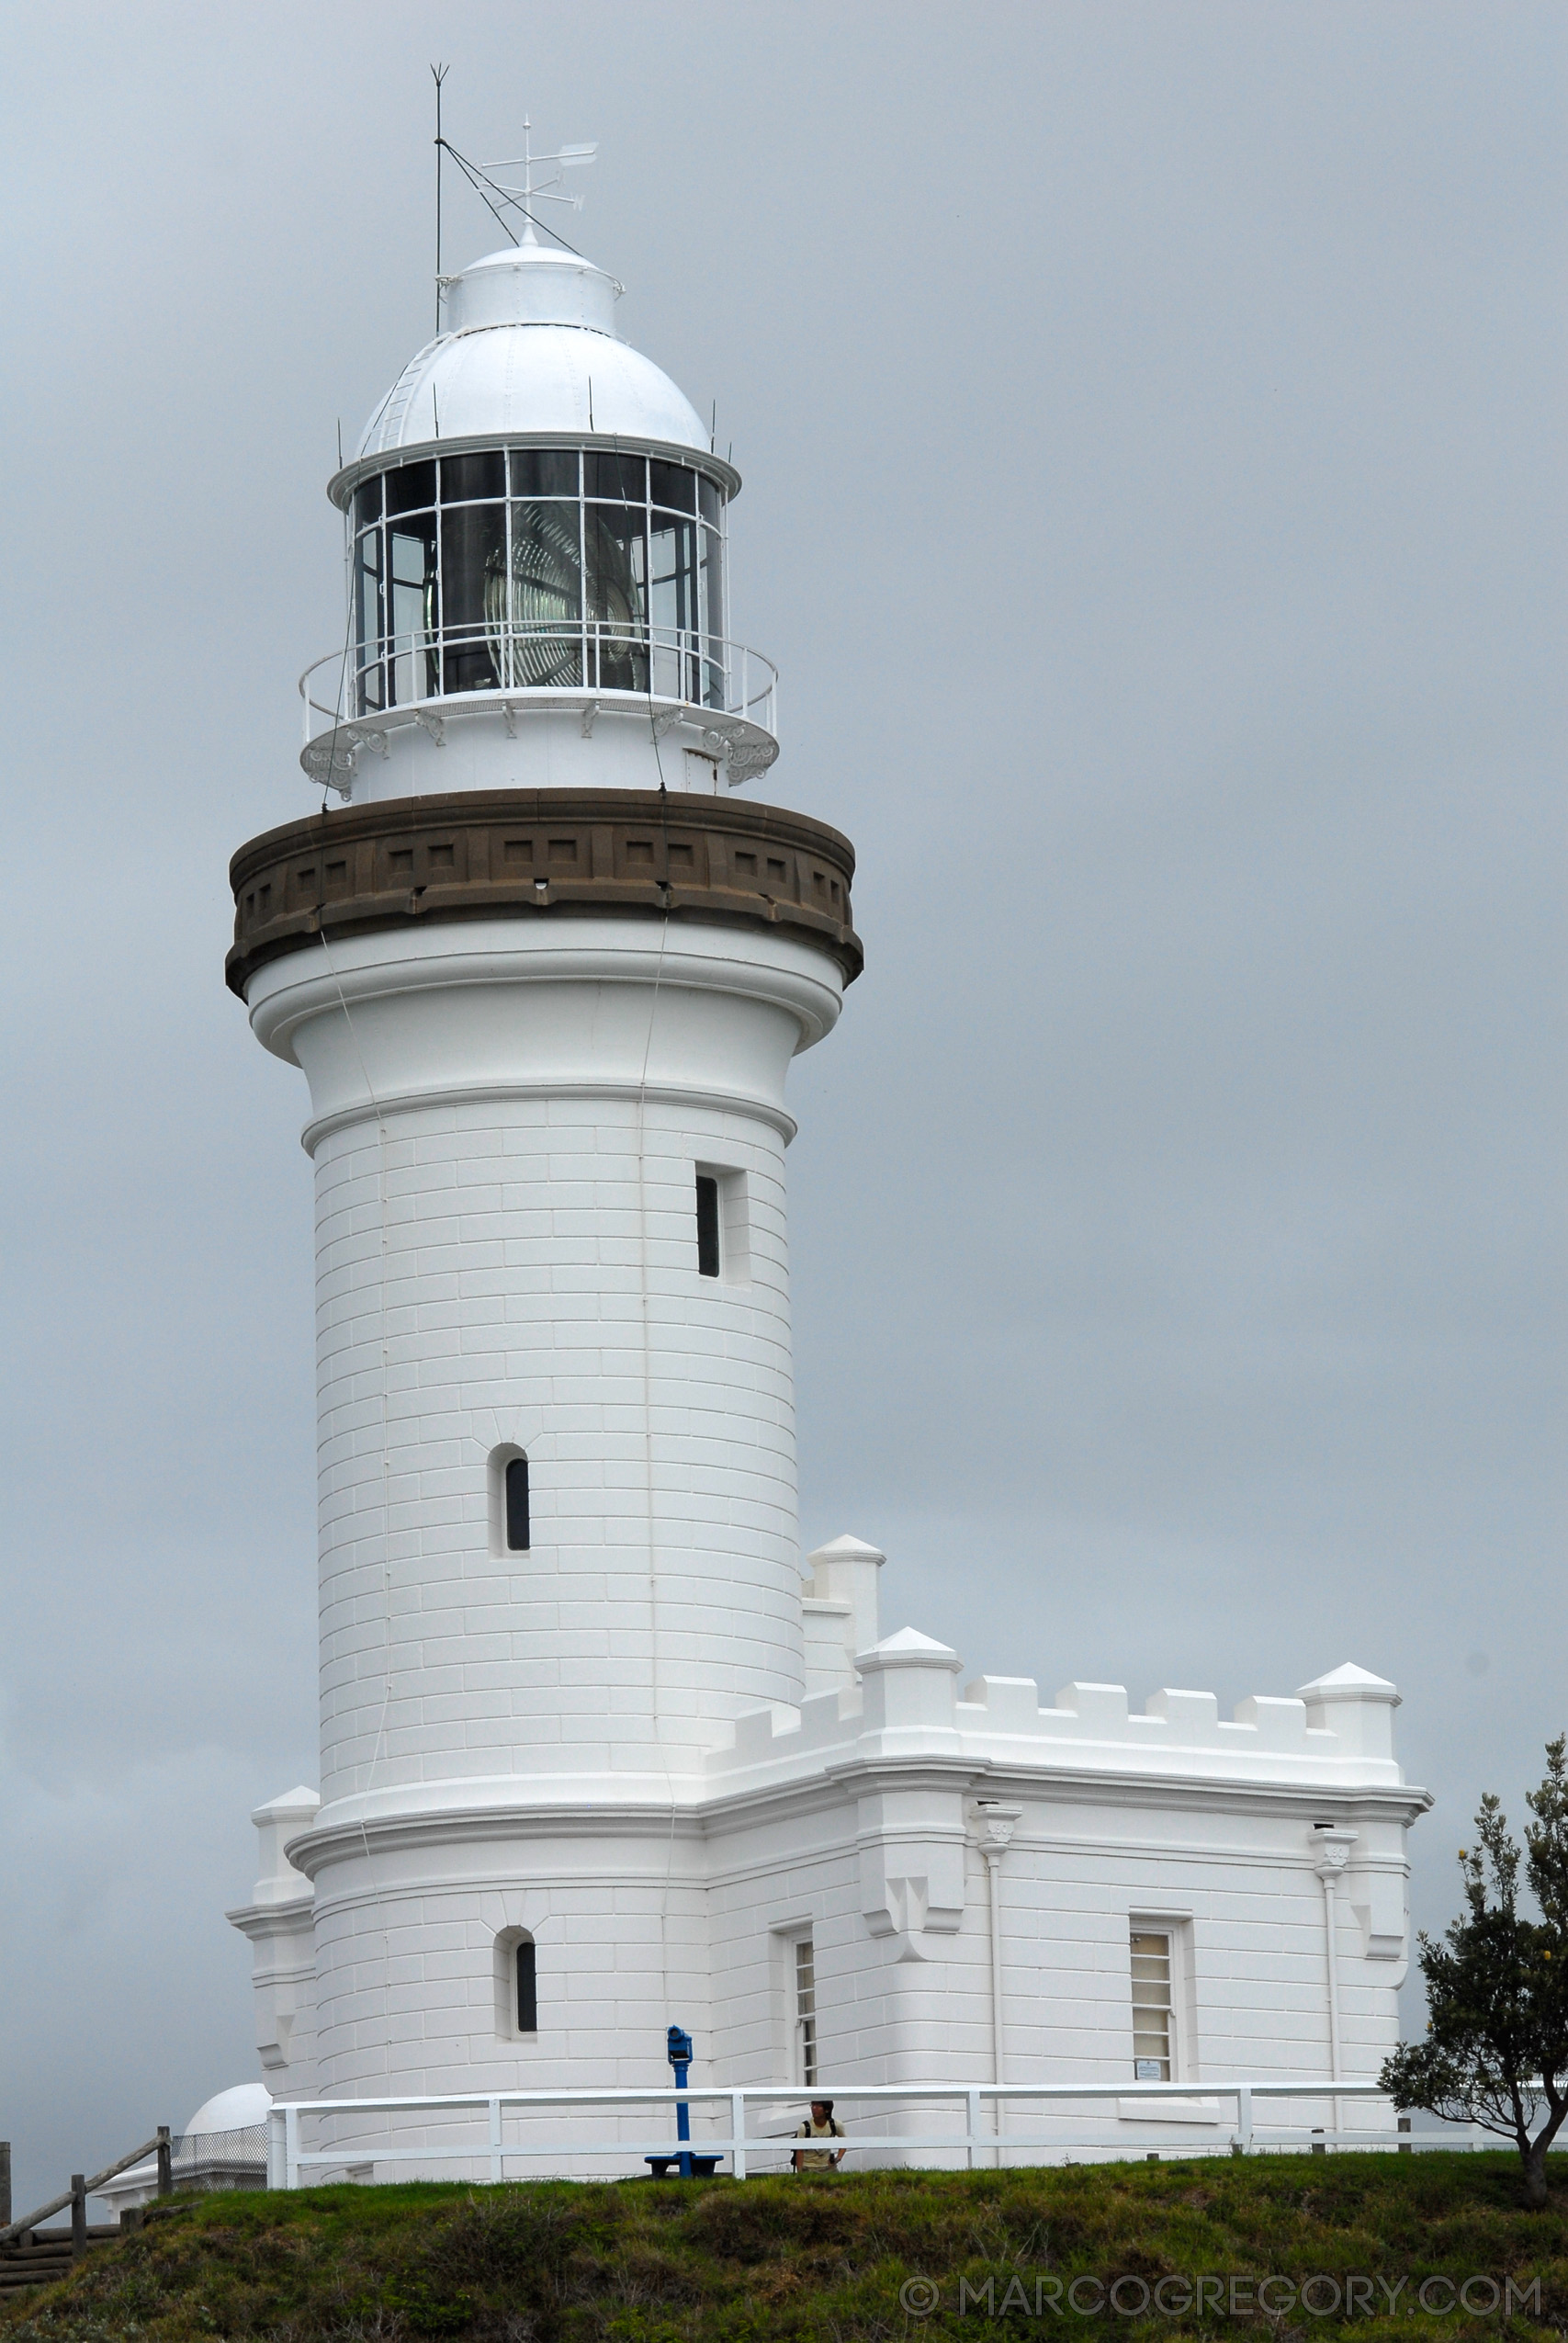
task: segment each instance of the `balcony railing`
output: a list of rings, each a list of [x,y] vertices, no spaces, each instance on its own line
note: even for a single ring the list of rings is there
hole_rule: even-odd
[[[544,2162],[602,2160],[635,2171],[644,2163],[674,2164],[684,2152],[712,2168],[727,2156],[735,2178],[787,2165],[806,2100],[829,2097],[851,2126],[841,2145],[885,2160],[981,2164],[1068,2157],[1074,2160],[1260,2152],[1320,2153],[1347,2148],[1396,2152],[1472,2145],[1461,2130],[1413,2135],[1404,2125],[1341,2129],[1335,2111],[1342,2100],[1388,2107],[1387,2096],[1375,2080],[1283,2080],[1263,2077],[1243,2081],[1073,2085],[932,2082],[895,2086],[700,2086],[512,2091],[275,2102],[268,2119],[268,2187],[292,2189],[310,2184],[310,2177],[351,2168],[368,2178],[377,2168],[472,2163],[496,2182]],[[1161,2121],[1161,2136],[1097,2138],[1039,2129],[1039,2122],[1111,2108]],[[418,2145],[399,2143],[397,2117],[467,2131],[467,2135]],[[1258,2099],[1299,2103],[1305,2120],[1265,2132],[1254,2126]],[[628,2139],[592,2126],[620,2111],[649,2118],[649,2136]],[[312,2145],[306,2134],[346,2122],[350,2132],[329,2145]],[[517,2129],[529,2119],[554,2116],[558,2127],[530,2136]],[[659,2117],[677,2117],[676,2136],[651,2129]],[[896,2128],[901,2111],[911,2129]]]
[[[452,712],[521,711],[531,707],[647,707],[653,717],[690,720],[728,753],[732,781],[765,768],[776,756],[778,670],[763,655],[747,646],[703,632],[624,621],[522,622],[422,630],[384,638],[369,648],[326,654],[302,674],[303,764],[317,779],[352,763],[356,745],[401,725],[426,722],[436,702]]]

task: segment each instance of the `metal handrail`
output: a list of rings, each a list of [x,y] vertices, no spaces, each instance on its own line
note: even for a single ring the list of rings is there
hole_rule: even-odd
[[[356,2163],[410,2163],[488,2158],[491,2180],[502,2180],[505,2158],[525,2156],[676,2157],[682,2148],[705,2156],[731,2156],[734,2178],[747,2178],[749,2152],[787,2145],[788,2135],[746,2134],[747,2106],[797,2105],[808,2098],[879,2109],[939,2101],[963,2102],[964,2129],[928,2137],[896,2134],[868,2136],[859,2145],[876,2148],[963,2150],[972,2168],[977,2155],[1034,2147],[1080,2149],[1091,2143],[1031,2136],[1000,2128],[1004,2107],[1019,2100],[1089,2102],[1117,2100],[1231,2100],[1237,2118],[1228,2145],[1245,2154],[1258,2143],[1253,2109],[1256,2100],[1389,2100],[1380,2082],[1323,2079],[1081,2085],[926,2082],[902,2085],[698,2086],[525,2090],[274,2102],[268,2117],[268,2187],[299,2188],[302,2170]],[[685,2141],[562,2140],[504,2142],[503,2111],[614,2107],[677,2109],[683,2103],[727,2105],[730,2115],[730,2133]],[[455,2146],[379,2147],[366,2142],[341,2143],[331,2149],[305,2149],[299,2142],[300,2117],[434,2113],[466,2110],[488,2111],[488,2139]],[[1413,2145],[1410,2134],[1343,2134],[1368,2145]],[[995,2111],[993,2130],[981,2130],[980,2107],[988,2100]],[[1298,2135],[1269,2136],[1268,2145],[1289,2144]],[[1314,2134],[1299,2135],[1303,2149],[1314,2145]]]
[[[437,702],[600,698],[688,709],[698,721],[739,721],[776,738],[778,672],[773,662],[748,645],[691,628],[659,628],[645,621],[525,621],[417,630],[378,638],[370,655],[357,658],[352,648],[327,653],[311,663],[299,677],[305,748],[323,731],[351,726],[375,730]],[[457,693],[436,688],[379,707],[358,707],[362,678],[400,661],[423,661],[440,680],[449,654],[483,650],[500,669],[519,667],[528,653],[553,646],[578,657],[581,680],[565,684],[502,682]],[[648,668],[648,685],[622,685],[595,680],[607,664],[631,658]],[[310,679],[333,667],[339,669],[335,696],[331,702],[314,696]],[[664,687],[671,681],[719,688],[716,701]]]

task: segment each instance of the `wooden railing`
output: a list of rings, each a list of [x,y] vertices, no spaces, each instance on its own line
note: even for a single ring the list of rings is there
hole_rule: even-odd
[[[22,2237],[66,2206],[71,2207],[73,2251],[80,2252],[87,2243],[86,2201],[108,2181],[148,2156],[156,2156],[158,2195],[166,2196],[173,2190],[173,2150],[170,2128],[164,2124],[152,2138],[90,2177],[73,2173],[68,2189],[17,2221],[10,2221],[10,2144],[0,2142],[0,2179],[5,2186],[0,2211],[8,2217],[0,2230],[0,2247]]]

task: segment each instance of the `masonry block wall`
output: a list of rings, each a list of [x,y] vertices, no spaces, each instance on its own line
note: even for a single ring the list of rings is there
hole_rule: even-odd
[[[335,1131],[317,1147],[323,1795],[466,1777],[687,1766],[741,1706],[801,1698],[803,1670],[782,1136],[755,1118],[623,1100],[536,1098],[405,1111]],[[720,1166],[739,1194],[724,1275],[699,1274],[694,1197],[697,1164]],[[504,1450],[527,1455],[532,1509],[531,1550],[509,1554],[497,1534],[496,1459]]]

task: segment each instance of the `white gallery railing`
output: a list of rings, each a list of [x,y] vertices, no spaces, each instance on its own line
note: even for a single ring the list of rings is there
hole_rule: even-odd
[[[1136,2101],[1158,2118],[1160,2101],[1235,2107],[1235,2127],[1216,2142],[1217,2119],[1187,2118],[1191,2137],[1161,2137],[1172,2152],[1326,2147],[1399,2148],[1470,2145],[1452,2132],[1415,2136],[1405,2130],[1347,2131],[1317,2128],[1259,2132],[1255,2125],[1256,2101],[1389,2101],[1376,2081],[1279,2081],[1264,2078],[1228,2082],[1039,2086],[935,2082],[886,2086],[818,2084],[795,2092],[773,2086],[532,2090],[275,2102],[268,2120],[267,2186],[298,2189],[307,2172],[400,2164],[481,2163],[494,2182],[518,2159],[615,2159],[634,2168],[651,2158],[675,2159],[683,2150],[705,2159],[730,2158],[734,2178],[745,2179],[751,2161],[765,2156],[775,2168],[793,2145],[793,2132],[747,2129],[747,2111],[801,2113],[807,2098],[832,2098],[840,2121],[847,2110],[873,2117],[907,2108],[924,2115],[952,2106],[954,2129],[850,2134],[844,2145],[853,2150],[962,2154],[968,2168],[1030,2149],[1082,2156],[1148,2154],[1148,2138],[1092,2142],[1014,2129],[1007,2119],[1025,2102],[1066,2115],[1104,2103]],[[613,2109],[672,2116],[681,2108],[728,2114],[729,2129],[673,2141],[668,2130],[647,2139],[557,2136],[506,2140],[505,2119],[553,2111],[578,2115]],[[308,2145],[301,2130],[329,2119],[413,2117],[437,2122],[466,2116],[484,2121],[483,2133],[460,2142],[412,2146],[380,2145],[362,2135],[327,2147]],[[1161,2117],[1166,2133],[1175,2134],[1179,2122]]]
[[[486,701],[516,698],[523,707],[544,698],[626,696],[670,707],[689,708],[700,720],[743,724],[776,739],[778,673],[773,662],[749,646],[707,633],[624,620],[522,622],[431,629],[387,637],[375,645],[327,653],[299,678],[305,748],[324,732],[346,725],[368,729],[412,718],[413,708],[439,699]]]

